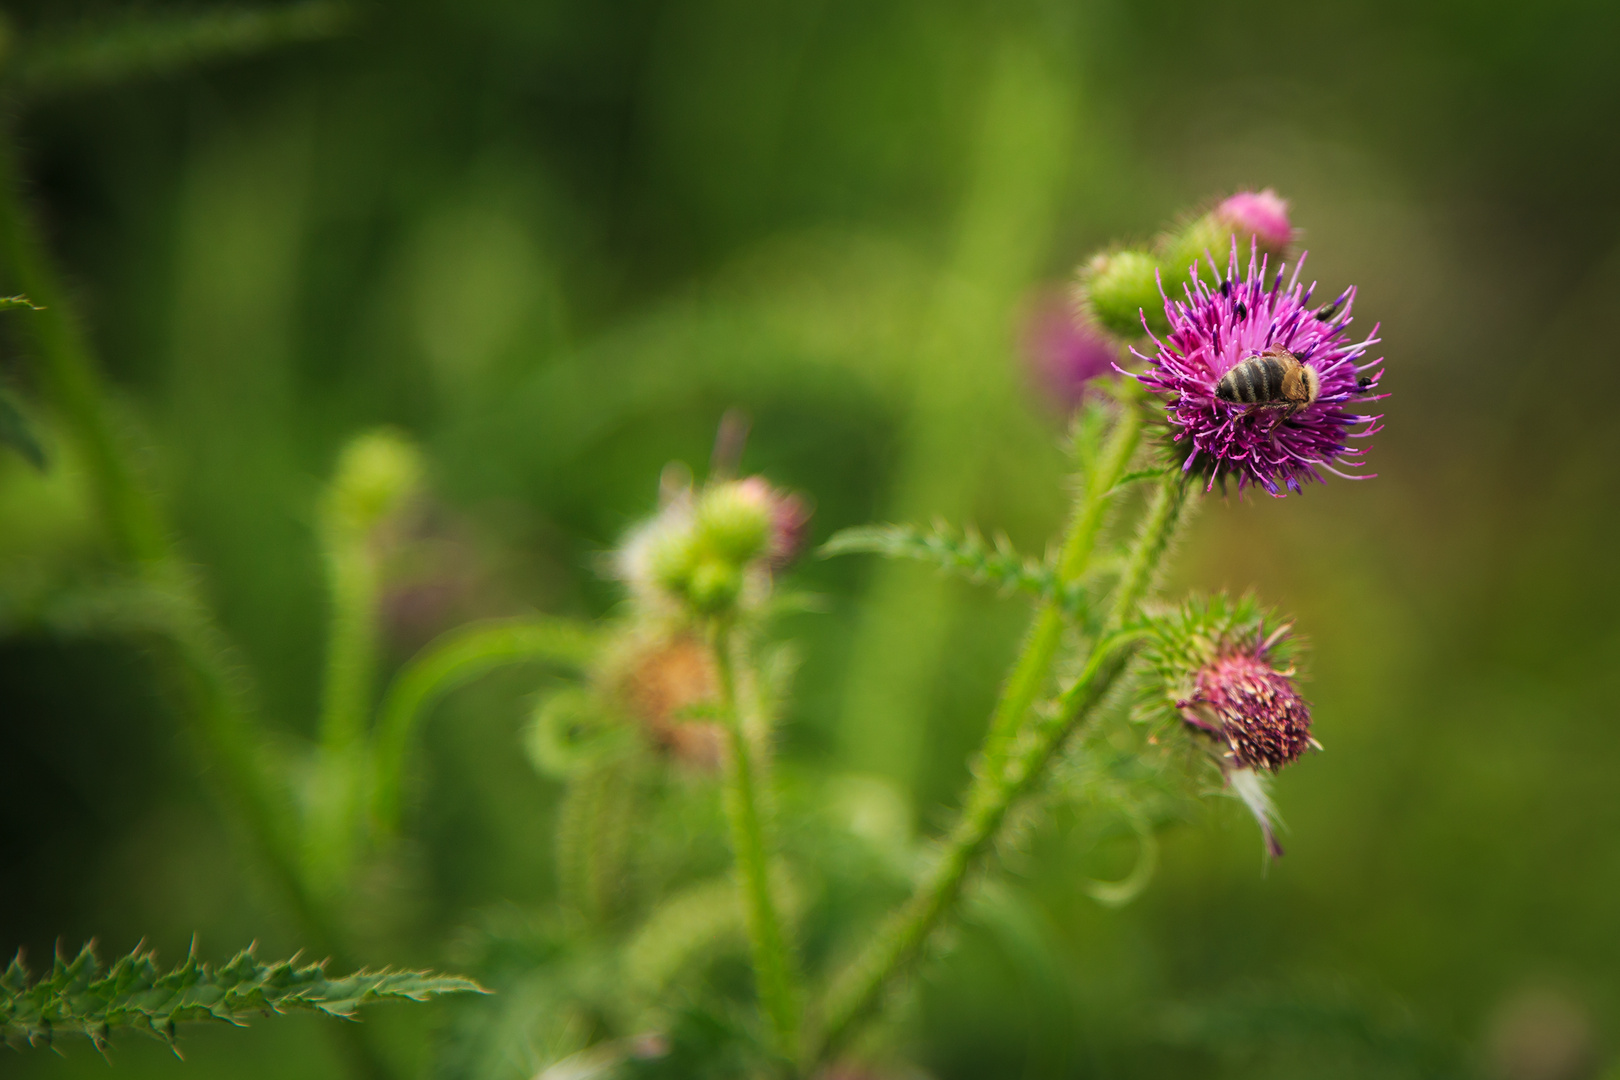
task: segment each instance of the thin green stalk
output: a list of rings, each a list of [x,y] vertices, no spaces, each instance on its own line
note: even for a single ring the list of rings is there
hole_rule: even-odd
[[[1077,496],[1058,561],[1056,577],[1057,595],[1040,609],[1013,670],[1003,688],[990,725],[986,746],[988,754],[1011,738],[1047,684],[1066,623],[1062,602],[1063,593],[1086,572],[1115,484],[1125,472],[1141,441],[1141,419],[1138,410],[1128,401],[1123,404],[1096,467],[1086,477]]]
[[[155,648],[162,674],[205,762],[211,767],[214,792],[243,821],[261,859],[281,889],[309,949],[331,956],[345,967],[328,924],[299,874],[292,808],[263,770],[232,652],[212,620],[178,552],[154,495],[143,485],[114,427],[96,364],[22,196],[12,131],[0,131],[0,253],[18,289],[42,308],[23,325],[33,337],[42,386],[62,424],[83,455],[97,507],[117,554],[130,562],[148,583],[174,598],[175,619]],[[360,1030],[340,1024],[333,1033],[355,1076],[385,1078],[391,1072]]]
[[[877,1004],[885,987],[917,956],[936,927],[956,905],[969,874],[992,847],[1010,808],[1039,781],[1049,763],[1076,729],[1087,720],[1124,671],[1136,648],[1137,636],[1123,631],[1148,590],[1187,508],[1188,489],[1180,474],[1164,478],[1132,550],[1110,621],[1111,629],[1096,646],[1078,680],[1060,696],[1053,713],[1015,732],[1001,766],[978,769],[958,821],[947,838],[940,859],[903,908],[883,925],[862,954],[829,991],[822,1014],[822,1029],[813,1060],[824,1060],[836,1051]]]
[[[320,731],[322,749],[334,753],[351,752],[364,736],[377,650],[376,617],[379,573],[365,533],[352,535],[330,535],[326,541],[326,557],[331,603]]]
[[[799,1058],[800,992],[795,964],[770,890],[767,849],[751,746],[738,706],[733,640],[729,625],[718,621],[711,631],[710,640],[719,683],[720,707],[729,742],[729,772],[725,803],[743,899],[758,996],[772,1028],[778,1053],[787,1062],[796,1064]]]

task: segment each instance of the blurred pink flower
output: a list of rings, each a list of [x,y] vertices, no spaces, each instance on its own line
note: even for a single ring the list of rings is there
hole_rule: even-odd
[[[1031,375],[1042,394],[1062,409],[1070,410],[1079,404],[1088,391],[1088,383],[1095,378],[1113,375],[1119,350],[1109,337],[1078,314],[1066,293],[1057,289],[1047,289],[1036,294],[1027,307],[1020,335],[1020,346]]]

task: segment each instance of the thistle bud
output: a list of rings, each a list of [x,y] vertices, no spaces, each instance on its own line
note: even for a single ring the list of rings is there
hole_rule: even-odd
[[[418,490],[422,472],[419,454],[407,439],[390,430],[378,430],[361,435],[350,442],[341,453],[335,474],[326,494],[325,511],[331,525],[342,530],[363,533],[373,528],[399,511]]]
[[[1213,214],[1224,226],[1227,232],[1237,236],[1240,250],[1251,236],[1260,252],[1275,257],[1284,255],[1293,239],[1293,231],[1288,214],[1288,203],[1270,187],[1259,192],[1245,191],[1236,193],[1222,202]]]
[[[745,564],[765,554],[771,539],[773,508],[773,495],[769,485],[759,478],[755,478],[712,485],[704,491],[698,504],[696,519],[698,546],[731,564]]]
[[[1293,239],[1293,231],[1287,215],[1287,202],[1269,188],[1259,192],[1240,192],[1224,200],[1213,210],[1197,218],[1179,230],[1161,239],[1160,244],[1166,290],[1173,298],[1178,297],[1180,288],[1171,289],[1172,280],[1179,286],[1189,280],[1188,270],[1194,263],[1207,265],[1211,259],[1218,266],[1226,261],[1235,241],[1239,253],[1246,256],[1252,245],[1260,255],[1271,257],[1273,261],[1285,255]]]
[[[1143,311],[1147,312],[1150,319],[1161,318],[1162,300],[1159,290],[1157,261],[1150,253],[1134,250],[1120,250],[1097,255],[1080,271],[1079,294],[1082,308],[1098,326],[1121,337],[1134,338],[1141,335]]]

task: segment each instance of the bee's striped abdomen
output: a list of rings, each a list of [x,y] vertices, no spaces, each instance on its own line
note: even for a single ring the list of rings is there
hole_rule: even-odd
[[[1283,385],[1287,368],[1282,360],[1274,356],[1262,355],[1243,360],[1226,373],[1215,386],[1216,397],[1227,402],[1250,404],[1272,403],[1284,400]]]

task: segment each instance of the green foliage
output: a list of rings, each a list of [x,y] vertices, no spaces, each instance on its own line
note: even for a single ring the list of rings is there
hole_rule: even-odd
[[[329,977],[323,962],[300,965],[296,959],[266,963],[255,956],[251,945],[218,969],[198,960],[195,950],[178,967],[164,972],[152,951],[138,948],[107,968],[97,959],[93,944],[86,944],[72,961],[58,954],[48,975],[33,980],[19,955],[0,978],[0,1032],[12,1046],[48,1044],[60,1034],[84,1035],[103,1048],[112,1032],[129,1027],[173,1044],[178,1024],[208,1020],[240,1025],[254,1017],[303,1010],[347,1019],[363,1004],[388,1000],[426,1001],[443,995],[488,992],[470,979],[415,971],[359,971],[343,977]]]
[[[241,57],[281,45],[329,38],[346,30],[354,20],[351,6],[326,0],[304,0],[274,7],[224,7],[209,11],[165,13],[142,12],[100,25],[88,24],[23,42],[7,76],[13,89],[27,96],[39,96],[127,81],[135,77],[165,74],[207,63]]]

